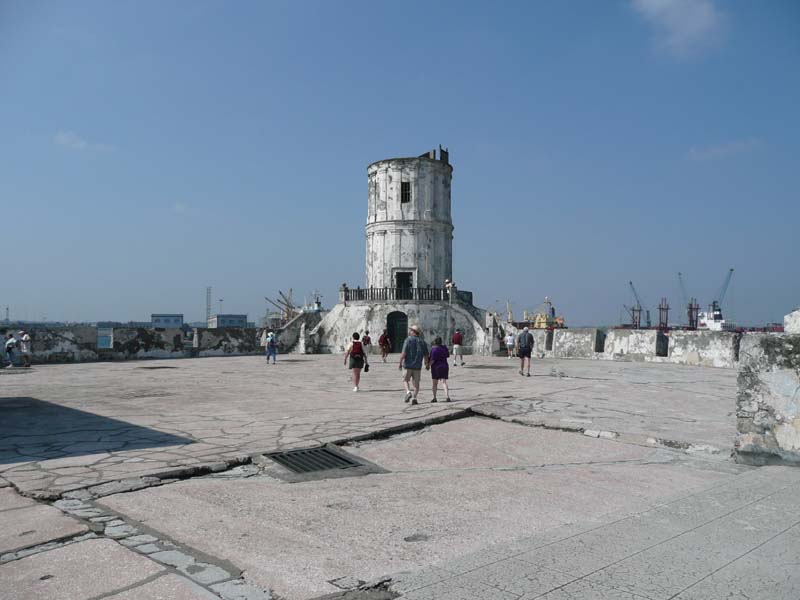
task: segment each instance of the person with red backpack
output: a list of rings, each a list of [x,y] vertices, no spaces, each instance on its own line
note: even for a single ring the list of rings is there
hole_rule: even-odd
[[[352,340],[346,350],[344,363],[352,372],[352,379],[354,386],[353,392],[359,392],[360,378],[362,369],[369,370],[369,367],[366,353],[358,332],[352,333]]]

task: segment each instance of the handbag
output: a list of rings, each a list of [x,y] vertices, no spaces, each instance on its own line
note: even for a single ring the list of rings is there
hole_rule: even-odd
[[[370,368],[369,364],[366,364],[364,368],[364,373],[369,372],[369,366]]]

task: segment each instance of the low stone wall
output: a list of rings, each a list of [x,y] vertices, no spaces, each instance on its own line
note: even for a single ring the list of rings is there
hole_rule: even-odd
[[[782,464],[800,466],[800,334],[747,334],[741,341],[738,379],[737,412],[737,435],[735,443],[735,457],[737,462],[754,465]]]
[[[188,351],[191,346],[192,338],[186,338],[183,330],[179,329],[113,328],[113,350],[110,357],[115,360],[121,360],[151,358],[178,358],[190,355]]]
[[[264,352],[259,342],[256,328],[195,328],[192,343],[192,355],[200,357],[234,355],[249,355],[260,354]]]
[[[641,329],[612,329],[607,334],[604,349],[603,358],[609,360],[622,360],[645,361],[657,357],[667,357],[668,351],[668,341],[663,333],[657,330]]]
[[[741,334],[729,332],[699,331],[682,331],[676,330],[670,332],[668,336],[668,362],[673,363],[697,366],[730,368],[734,368],[737,364],[739,357]]]
[[[84,326],[66,328],[38,328],[28,331],[31,338],[32,353],[31,357],[33,364],[90,361],[98,359],[97,346],[97,328]],[[4,340],[7,333],[17,334],[18,329],[0,329]],[[0,352],[4,360],[6,359],[4,348],[0,348]]]
[[[598,353],[603,354],[606,335],[605,331],[597,328],[578,328],[574,329],[554,329],[553,334],[553,358],[574,358],[591,359],[596,358]]]

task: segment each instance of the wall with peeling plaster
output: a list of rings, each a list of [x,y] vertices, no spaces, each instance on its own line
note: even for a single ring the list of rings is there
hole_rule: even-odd
[[[594,328],[578,328],[576,329],[556,329],[553,333],[553,348],[552,355],[556,358],[572,358],[593,359],[598,357],[597,347],[603,348],[606,335],[605,330]],[[603,351],[598,354],[602,355]]]
[[[28,331],[32,342],[32,363],[56,363],[90,361],[98,359],[97,346],[97,328],[85,326],[76,326],[67,328],[36,328]],[[3,340],[8,332],[17,335],[18,330],[1,329]],[[5,361],[5,350],[1,348],[2,356]]]
[[[667,340],[662,332],[655,330],[633,329],[613,329],[607,332],[603,358],[609,360],[626,360],[643,361],[658,355],[659,344],[663,349],[662,354],[667,355]]]
[[[669,342],[668,358],[666,362],[698,366],[725,368],[733,368],[737,365],[740,347],[741,334],[730,332],[692,331],[676,331],[669,332],[668,338]]]
[[[741,341],[738,380],[738,392],[736,405],[737,433],[735,444],[736,462],[755,465],[780,464],[800,466],[800,334],[746,334]]]
[[[113,352],[110,356],[115,360],[121,360],[151,358],[181,358],[187,355],[186,351],[192,344],[192,337],[187,337],[182,329],[115,328],[113,328]]]
[[[396,288],[395,273],[399,271],[412,272],[412,287],[427,288],[443,288],[445,279],[452,279],[452,250],[453,228],[451,218],[451,192],[452,166],[446,162],[427,157],[393,159],[378,161],[368,166],[368,216],[366,228],[366,288]],[[401,182],[411,183],[411,202],[401,202]]]

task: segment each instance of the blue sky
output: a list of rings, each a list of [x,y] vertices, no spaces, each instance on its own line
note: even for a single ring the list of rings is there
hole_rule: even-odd
[[[485,308],[511,301],[517,312],[534,308],[549,294],[572,325],[617,323],[631,278],[652,310],[663,295],[680,305],[677,271],[685,273],[690,293],[709,303],[730,266],[736,269],[726,304],[739,323],[775,321],[800,303],[800,116],[800,4],[790,1],[662,0],[474,3],[470,2],[26,2],[0,0],[0,195],[4,248],[0,300],[17,318],[58,320],[147,319],[151,312],[184,312],[190,321],[204,317],[207,284],[228,311],[263,315],[264,297],[292,287],[299,298],[317,288],[331,306],[341,281],[363,286],[368,163],[386,157],[419,154],[440,144],[450,148],[453,167],[454,279]]]

